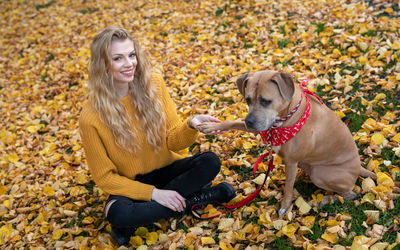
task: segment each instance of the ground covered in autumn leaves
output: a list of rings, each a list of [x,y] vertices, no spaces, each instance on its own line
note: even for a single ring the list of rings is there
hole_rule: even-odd
[[[360,178],[355,187],[358,196],[352,203],[339,199],[321,207],[320,201],[332,194],[317,188],[300,172],[296,183],[296,198],[290,211],[284,217],[278,218],[279,201],[283,194],[284,164],[276,157],[277,166],[258,198],[248,206],[220,218],[200,222],[188,216],[178,220],[174,219],[139,228],[130,243],[130,247],[144,249],[247,249],[331,249],[399,249],[400,200],[399,196],[400,128],[399,110],[400,104],[400,35],[399,4],[380,1],[238,1],[197,0],[145,1],[63,1],[59,0],[29,1],[16,0],[0,2],[0,116],[0,248],[25,248],[40,249],[63,248],[117,248],[108,233],[110,227],[103,217],[104,194],[91,180],[81,143],[77,121],[83,103],[87,97],[85,88],[90,54],[89,47],[92,38],[102,28],[109,25],[120,25],[136,35],[151,57],[154,64],[162,68],[172,97],[182,118],[197,114],[211,114],[223,120],[243,119],[248,110],[234,83],[237,76],[245,72],[272,69],[290,73],[299,81],[310,76],[309,89],[321,96],[324,102],[341,116],[346,115],[354,119],[350,129],[359,148],[363,166],[378,173],[378,181]],[[226,181],[232,184],[238,192],[237,201],[254,191],[260,178],[253,180],[251,169],[258,156],[265,148],[257,135],[233,131],[217,136],[200,136],[197,143],[184,153],[190,155],[200,150],[216,152],[222,160],[223,167],[215,182]],[[215,208],[207,207],[205,213],[214,214]]]

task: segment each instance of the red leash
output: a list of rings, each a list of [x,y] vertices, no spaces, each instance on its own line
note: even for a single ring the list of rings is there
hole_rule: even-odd
[[[221,216],[221,215],[233,212],[236,209],[244,206],[248,204],[256,198],[260,192],[265,183],[270,171],[274,169],[272,152],[271,155],[271,159],[269,160],[269,164],[267,172],[264,178],[263,182],[257,189],[257,190],[239,202],[235,204],[229,205],[225,205],[219,202],[215,201],[211,202],[226,209],[226,211],[220,214],[215,215],[207,217],[201,217],[201,215],[195,211],[196,206],[197,207],[201,206],[203,205],[197,204],[193,205],[191,209],[192,215],[196,218],[202,220],[209,219]],[[270,152],[266,152],[260,156],[254,165],[253,169],[253,173],[254,177],[255,177],[258,166],[266,156],[270,154]]]

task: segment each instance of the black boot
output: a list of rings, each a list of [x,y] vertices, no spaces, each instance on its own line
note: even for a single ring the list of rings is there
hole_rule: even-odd
[[[128,245],[130,240],[130,236],[134,236],[136,228],[118,228],[114,226],[112,226],[112,230],[110,234],[119,246],[126,245]]]
[[[217,202],[224,203],[229,201],[235,197],[235,192],[232,186],[225,182],[223,182],[213,187],[207,188],[202,189],[190,195],[186,200],[186,204],[185,213],[189,214],[191,211],[192,206],[196,204],[203,205],[207,205],[213,202]]]

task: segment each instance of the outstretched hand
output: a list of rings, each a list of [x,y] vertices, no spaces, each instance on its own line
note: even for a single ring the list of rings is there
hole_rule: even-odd
[[[171,190],[166,190],[154,188],[151,197],[151,199],[164,206],[167,207],[172,210],[178,212],[183,212],[186,206],[185,199],[185,198],[181,196],[178,192]]]
[[[212,116],[208,115],[195,115],[191,120],[191,126],[197,129],[201,132],[203,132],[199,127],[200,124],[207,122],[221,123],[222,122],[218,119]],[[214,131],[205,133],[208,134],[217,134],[224,133],[227,131],[216,130]]]

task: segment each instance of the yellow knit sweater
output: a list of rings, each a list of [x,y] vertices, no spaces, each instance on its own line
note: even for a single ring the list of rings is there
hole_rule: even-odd
[[[162,77],[157,74],[152,74],[151,83],[157,85],[166,117],[166,132],[163,137],[163,143],[160,150],[156,153],[151,146],[147,143],[144,132],[141,128],[141,123],[134,116],[135,111],[133,106],[130,101],[130,96],[123,97],[121,101],[125,107],[132,121],[132,127],[136,127],[137,131],[137,143],[141,145],[141,150],[135,154],[129,152],[116,145],[111,130],[100,120],[96,110],[87,102],[84,104],[79,121],[81,136],[90,172],[96,184],[107,194],[120,195],[128,197],[137,200],[150,201],[152,192],[154,186],[135,181],[135,176],[139,174],[144,174],[168,165],[177,160],[183,157],[176,152],[190,146],[195,140],[198,134],[197,130],[191,128],[187,125],[187,121],[182,122],[178,116],[173,102],[170,97]]]

